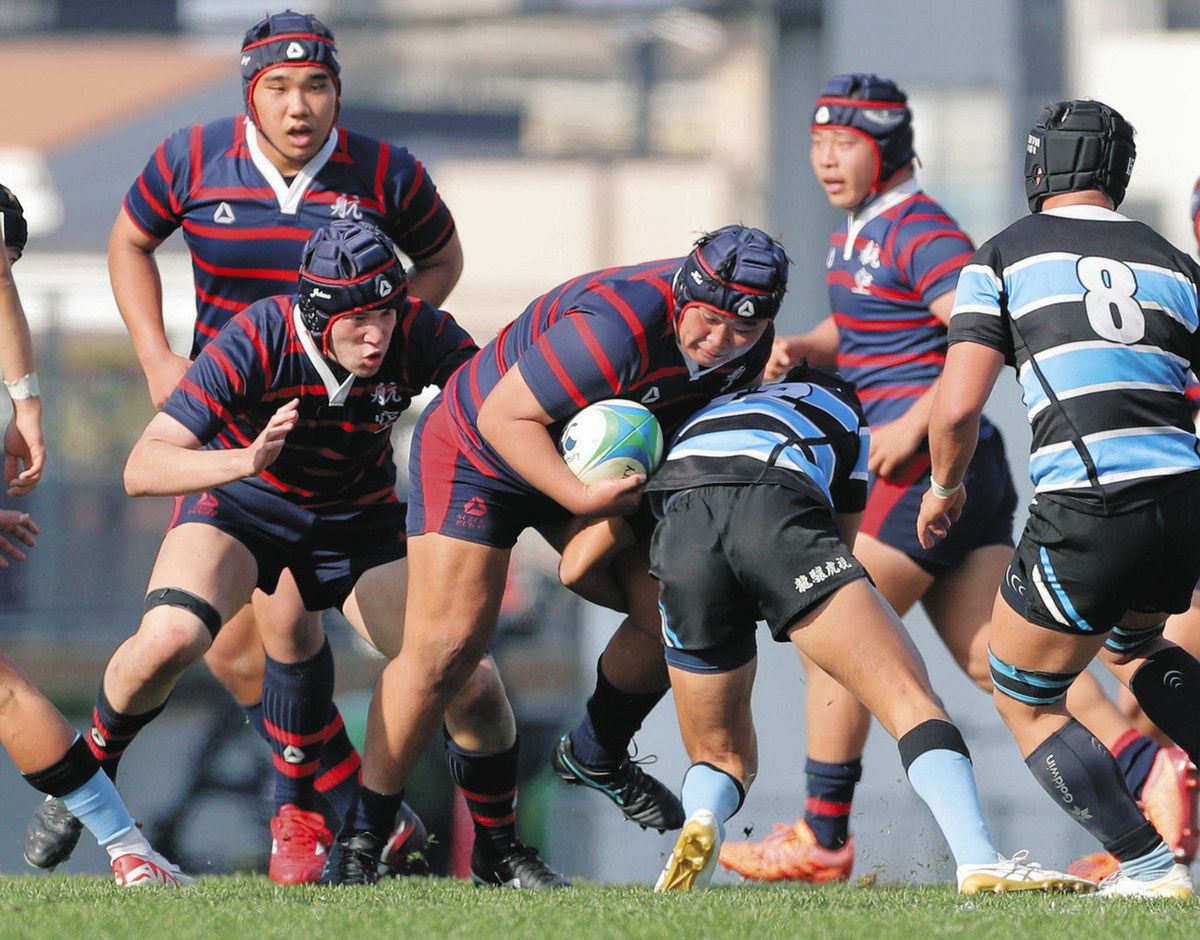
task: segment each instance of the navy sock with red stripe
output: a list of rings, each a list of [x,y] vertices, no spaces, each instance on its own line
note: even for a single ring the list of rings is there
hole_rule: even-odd
[[[477,846],[498,855],[510,848],[516,840],[515,809],[517,790],[517,765],[519,738],[508,750],[497,753],[484,753],[467,750],[461,747],[447,734],[445,740],[451,777],[464,797],[474,825]]]
[[[351,741],[346,731],[343,719],[336,706],[331,704],[327,725],[327,737],[321,753],[318,771],[314,784],[316,791],[328,803],[330,808],[341,820],[345,820],[354,807],[361,778],[361,756]]]
[[[286,803],[308,810],[316,809],[315,781],[324,744],[330,733],[329,718],[332,713],[332,698],[334,683],[334,667],[332,654],[327,639],[318,653],[311,659],[297,663],[282,663],[266,656],[262,705],[264,724],[272,749],[276,775],[275,803],[276,811]]]
[[[1111,751],[1130,791],[1135,799],[1139,798],[1158,754],[1161,749],[1161,745],[1131,728],[1121,735],[1114,744]]]
[[[327,728],[331,734],[321,751],[317,775],[314,784],[319,798],[318,803],[323,800],[325,805],[318,805],[318,810],[325,816],[331,831],[337,831],[354,810],[356,795],[361,779],[361,757],[345,730],[344,722],[336,705],[332,705]],[[243,706],[250,727],[269,745],[272,740],[266,731],[261,703]]]
[[[382,794],[362,786],[356,789],[354,811],[348,818],[340,833],[340,837],[347,837],[359,832],[368,832],[375,836],[382,844],[389,839],[396,824],[396,819],[404,798],[404,790],[396,794]]]
[[[86,738],[88,747],[108,777],[115,781],[119,762],[126,748],[136,735],[166,707],[166,702],[150,711],[137,715],[127,714],[116,711],[107,699],[102,684],[99,690],[96,705],[93,712],[93,725]]]
[[[856,785],[861,778],[862,768],[861,759],[840,763],[826,763],[809,758],[806,763],[807,795],[805,810],[805,820],[821,846],[828,849],[840,849],[849,839],[849,815]]]

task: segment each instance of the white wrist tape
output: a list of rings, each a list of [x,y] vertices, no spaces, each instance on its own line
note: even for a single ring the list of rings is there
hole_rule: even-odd
[[[13,382],[4,384],[12,400],[21,400],[40,396],[40,389],[36,373],[30,373]]]

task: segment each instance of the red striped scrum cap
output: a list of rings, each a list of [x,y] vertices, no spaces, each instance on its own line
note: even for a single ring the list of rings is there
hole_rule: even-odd
[[[288,10],[281,13],[271,14],[254,25],[245,35],[241,48],[240,69],[247,112],[257,125],[258,121],[253,106],[253,91],[258,80],[267,70],[281,66],[290,67],[303,66],[320,68],[328,72],[340,93],[340,66],[333,34],[316,16]]]
[[[787,287],[789,259],[779,243],[759,229],[741,225],[728,225],[701,237],[676,274],[673,284],[678,316],[688,305],[697,304],[738,319],[773,319],[777,314]]]
[[[303,249],[298,288],[298,303],[304,325],[321,344],[322,352],[329,353],[329,332],[334,322],[344,316],[372,309],[395,308],[402,304],[408,289],[407,275],[391,241],[383,231],[371,223],[346,219],[334,221],[313,233]]]
[[[876,177],[871,190],[872,196],[901,169],[910,165],[915,158],[913,146],[912,117],[906,94],[892,81],[870,73],[849,73],[833,77],[825,85],[815,103],[812,119],[812,130],[831,129],[846,130],[864,137],[872,143],[877,157]]]

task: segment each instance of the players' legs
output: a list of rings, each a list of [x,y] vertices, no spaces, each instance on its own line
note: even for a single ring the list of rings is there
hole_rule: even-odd
[[[1200,657],[1200,590],[1193,593],[1190,608],[1182,613],[1171,615],[1166,622],[1165,637],[1190,652],[1194,656]],[[1132,693],[1126,687],[1122,686],[1119,699],[1119,708],[1132,727],[1142,734],[1161,744],[1170,744],[1169,740],[1143,712]]]
[[[180,675],[206,651],[221,623],[246,603],[257,581],[257,564],[251,552],[237,539],[216,527],[200,524],[184,524],[170,530],[164,539],[149,582],[147,608],[137,632],[118,647],[107,666],[99,694],[91,738],[94,753],[112,777],[120,757],[132,737],[161,710]]]
[[[248,710],[255,708],[260,704],[265,663],[264,652],[253,604],[248,604],[235,614],[223,627],[204,657],[204,661],[214,676],[230,693],[240,705]]]
[[[902,760],[913,787],[930,808],[948,842],[958,866],[993,866],[998,857],[981,813],[974,777],[965,743],[932,691],[924,664],[896,614],[865,578],[845,585],[786,630],[795,646],[859,699],[898,742]],[[848,644],[845,624],[854,624],[853,642]],[[872,650],[872,656],[857,655],[859,650]]]
[[[842,848],[849,839],[849,818],[854,792],[862,773],[862,756],[870,726],[870,712],[857,698],[801,653],[807,676],[806,709],[807,746],[805,823],[820,847],[833,850]],[[855,544],[855,555],[871,575],[879,591],[901,618],[926,594],[934,583],[933,577],[903,552],[870,535],[860,533]]]
[[[1070,713],[1064,701],[1067,687],[1104,645],[1104,636],[1060,632],[1030,623],[1012,609],[1002,596],[998,596],[993,614],[990,645],[996,706],[1014,737],[1034,777],[1051,798],[1104,845],[1128,876],[1149,880],[1169,874],[1174,861],[1171,851],[1138,807],[1112,754]]]

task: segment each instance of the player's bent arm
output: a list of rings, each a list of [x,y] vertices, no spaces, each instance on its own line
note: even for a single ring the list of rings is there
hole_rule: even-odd
[[[188,360],[171,352],[164,327],[161,276],[153,253],[163,241],[142,232],[122,207],[114,223],[108,247],[108,266],[114,297],[120,313],[133,341],[139,362],[147,379],[155,406],[160,407],[187,368]]]
[[[574,514],[579,516],[624,515],[636,509],[645,477],[637,475],[618,480],[607,480],[587,488],[578,480],[562,459],[547,427],[554,421],[542,407],[517,368],[510,368],[484,401],[478,416],[478,428],[481,435],[514,470],[530,484]]]
[[[202,443],[193,432],[172,416],[161,411],[152,419],[133,448],[125,467],[124,480],[126,491],[132,496],[177,496],[199,492],[259,473],[273,462],[282,448],[287,433],[294,427],[297,415],[298,401],[294,399],[276,411],[262,432],[247,448],[201,450]]]
[[[463,269],[463,249],[456,231],[446,244],[434,254],[420,260],[415,260],[410,271],[410,293],[436,307],[441,307],[459,280]]]
[[[949,348],[945,367],[937,384],[929,424],[929,441],[932,479],[944,488],[954,488],[962,481],[977,444],[980,421],[984,406],[1004,365],[1004,354],[995,348],[974,342],[957,342]]]

